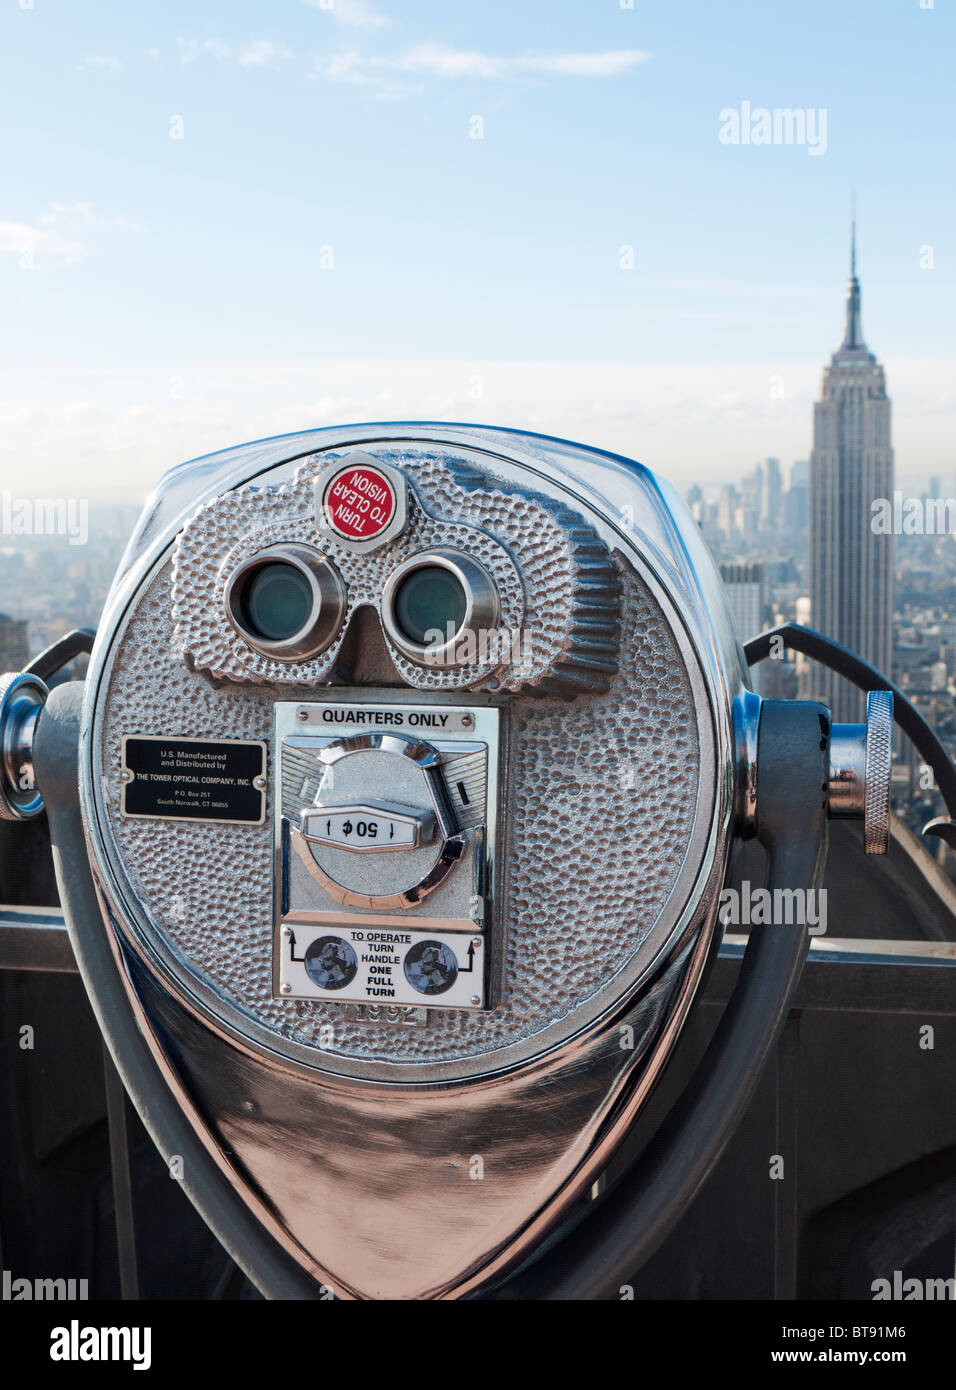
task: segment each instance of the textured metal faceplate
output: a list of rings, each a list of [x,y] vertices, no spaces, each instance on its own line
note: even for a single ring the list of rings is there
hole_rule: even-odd
[[[622,563],[624,627],[617,675],[609,693],[569,701],[539,694],[511,696],[503,858],[511,868],[497,916],[505,947],[500,1005],[491,1015],[430,1010],[428,1027],[406,1028],[346,1023],[340,1006],[272,998],[272,712],[274,699],[309,698],[307,687],[217,684],[186,667],[171,615],[171,567],[167,562],[140,595],[114,650],[102,708],[100,779],[96,794],[110,831],[115,868],[128,882],[157,935],[159,949],[172,952],[198,984],[275,1035],[315,1049],[315,1059],[437,1064],[488,1056],[569,1018],[629,964],[653,931],[688,854],[696,813],[709,828],[716,791],[709,775],[699,790],[701,752],[697,725],[710,729],[710,710],[695,703],[683,658],[662,611],[637,573]],[[263,739],[269,743],[269,803],[264,827],[122,820],[120,809],[121,736],[132,733]],[[559,563],[548,613],[560,614],[563,593]],[[323,1023],[334,1025],[334,1043],[320,1037]],[[429,462],[440,486],[452,487]]]
[[[408,526],[391,544],[371,554],[356,554],[316,530],[315,481],[331,475],[351,451],[339,450],[307,459],[288,484],[278,488],[244,487],[204,505],[183,531],[175,553],[173,596],[179,639],[195,667],[234,681],[272,682],[286,686],[321,682],[331,673],[356,608],[366,603],[380,613],[382,589],[389,574],[413,554],[437,547],[458,547],[481,563],[495,579],[501,605],[499,629],[521,636],[507,648],[507,665],[497,658],[450,669],[417,666],[389,643],[392,662],[408,685],[419,690],[478,688],[497,678],[491,688],[516,689],[562,675],[580,688],[604,687],[614,665],[617,607],[616,576],[604,547],[576,515],[532,494],[479,487],[465,463],[429,452],[376,450],[368,454],[403,471],[410,480]],[[347,610],[338,637],[320,655],[303,662],[278,662],[249,648],[228,622],[222,601],[226,581],[241,561],[281,541],[314,544],[336,565],[348,589]],[[598,588],[607,595],[596,605],[591,597]]]

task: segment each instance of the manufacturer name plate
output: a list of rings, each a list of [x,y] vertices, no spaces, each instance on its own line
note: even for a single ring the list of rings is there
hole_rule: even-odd
[[[252,740],[211,740],[189,737],[124,735],[122,753],[122,814],[128,817],[197,820],[222,823],[262,824],[265,818],[266,790],[266,743]]]

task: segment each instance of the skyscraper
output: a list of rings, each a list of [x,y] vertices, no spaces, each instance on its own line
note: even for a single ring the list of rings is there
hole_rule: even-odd
[[[781,520],[782,502],[783,494],[782,477],[779,460],[775,458],[767,458],[761,514],[761,521],[769,530],[776,530]]]
[[[720,564],[720,572],[727,595],[737,635],[742,644],[762,632],[767,625],[765,620],[766,594],[764,567],[760,563]],[[759,665],[750,670],[751,688],[759,694],[763,694],[762,669]]]
[[[13,672],[22,670],[28,659],[28,624],[26,619],[16,619],[0,612],[0,672]]]
[[[809,522],[809,460],[799,460],[792,465],[790,476],[790,486],[784,497],[784,523],[790,535],[800,535],[807,531]]]
[[[891,671],[893,538],[872,532],[872,504],[875,498],[893,499],[893,453],[891,443],[891,403],[887,395],[883,368],[864,343],[861,321],[861,293],[856,271],[856,232],[854,220],[851,241],[851,266],[847,287],[844,337],[824,371],[821,398],[814,406],[814,438],[810,472],[810,584],[813,627],[855,651],[887,675]],[[823,666],[807,662],[804,692],[828,704],[836,722],[858,722],[863,718],[864,696]]]

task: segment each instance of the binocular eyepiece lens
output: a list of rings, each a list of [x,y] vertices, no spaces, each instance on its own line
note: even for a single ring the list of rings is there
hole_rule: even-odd
[[[266,550],[241,563],[227,582],[224,595],[226,615],[231,625],[254,650],[280,661],[308,660],[328,647],[339,631],[346,611],[346,588],[338,572],[321,553],[308,546],[289,543]]]
[[[292,565],[281,561],[264,564],[251,577],[240,602],[243,617],[250,632],[269,641],[287,641],[306,626],[313,607],[312,589],[305,575]]]
[[[402,632],[410,642],[421,645],[437,641],[444,642],[461,628],[467,612],[468,598],[461,580],[450,570],[434,565],[426,565],[407,574],[396,587],[393,602],[395,619]]]
[[[462,641],[463,635],[470,634],[477,640],[497,627],[500,611],[499,598],[493,578],[484,567],[465,553],[448,548],[438,548],[411,556],[393,571],[383,586],[381,612],[384,629],[391,644],[417,664],[451,667],[475,660],[474,649],[467,655],[468,643]]]

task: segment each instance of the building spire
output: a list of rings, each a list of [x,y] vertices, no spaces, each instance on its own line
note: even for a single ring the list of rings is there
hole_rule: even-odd
[[[851,229],[851,261],[850,274],[851,278],[856,278],[856,227],[855,204],[855,195],[854,193],[852,204]]]
[[[855,200],[854,196],[851,226],[851,249],[850,272],[847,284],[846,301],[845,331],[840,351],[866,350],[862,332],[861,313],[861,291],[856,272],[856,233]]]

